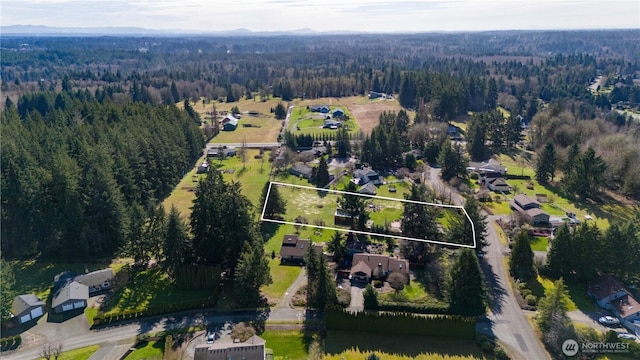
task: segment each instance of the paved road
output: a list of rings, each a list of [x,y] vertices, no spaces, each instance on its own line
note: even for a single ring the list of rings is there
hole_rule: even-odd
[[[480,330],[499,339],[511,348],[511,353],[516,352],[521,359],[528,359],[541,360],[550,358],[548,354],[528,323],[523,312],[520,308],[508,283],[508,276],[502,259],[509,254],[509,249],[502,245],[493,222],[502,216],[489,216],[487,229],[488,233],[487,239],[490,244],[486,250],[487,252],[481,262],[488,285],[488,290],[493,301],[490,312],[484,320],[478,322]],[[462,205],[464,200],[456,190],[441,181],[439,168],[431,168],[429,180],[432,188],[438,193],[450,198],[452,203],[456,205]],[[507,216],[502,220],[507,220]]]
[[[489,293],[492,300],[491,311],[488,315],[486,321],[481,323],[484,331],[493,335],[506,344],[513,350],[518,352],[522,359],[546,359],[550,358],[546,351],[529,324],[524,313],[519,306],[508,282],[508,276],[502,259],[509,254],[508,248],[502,245],[494,223],[501,216],[489,216],[487,230],[488,234],[487,238],[489,243],[486,254],[482,260],[483,269],[487,280]]]
[[[75,336],[69,336],[63,339],[57,339],[65,351],[97,344],[106,347],[120,346],[128,343],[133,344],[135,337],[140,334],[149,333],[155,333],[166,329],[181,328],[203,324],[209,329],[217,329],[224,328],[226,324],[267,318],[264,314],[258,312],[230,313],[200,312],[192,311],[165,317],[159,317],[125,323],[116,326],[94,330],[84,334]],[[2,354],[1,358],[8,360],[30,360],[38,358],[42,343],[32,345],[26,344],[17,351]],[[294,309],[283,309],[276,314],[269,313],[268,320],[289,321],[301,320],[305,315],[313,316],[312,312],[308,314]],[[36,328],[29,330],[36,332]]]

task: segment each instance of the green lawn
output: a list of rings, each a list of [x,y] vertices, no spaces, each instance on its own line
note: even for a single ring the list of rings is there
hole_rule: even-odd
[[[81,274],[86,270],[93,271],[102,269],[110,266],[115,272],[119,271],[126,262],[126,260],[106,260],[102,262],[88,263],[75,263],[71,264],[67,263],[54,263],[46,261],[39,261],[29,260],[27,261],[11,261],[6,263],[12,268],[16,281],[14,288],[18,294],[33,293],[46,302],[53,284],[54,276],[64,271],[70,271]]]
[[[72,350],[63,352],[60,355],[57,359],[60,360],[86,360],[90,358],[94,353],[98,351],[100,345],[94,345],[85,347]],[[45,358],[39,358],[39,360],[43,360]]]
[[[127,311],[143,311],[151,307],[159,308],[173,304],[195,301],[199,299],[205,300],[215,295],[213,290],[187,290],[177,288],[163,271],[159,269],[150,269],[141,271],[131,278],[124,287],[118,290],[109,301],[105,315]]]
[[[422,284],[416,281],[412,281],[410,284],[406,285],[400,293],[396,293],[395,291],[388,292],[380,295],[380,299],[383,300],[405,302],[411,302],[424,303],[427,298],[431,298]]]
[[[276,142],[281,129],[284,123],[284,120],[278,120],[272,115],[269,117],[256,117],[245,115],[239,121],[236,130],[232,131],[222,131],[209,141],[213,143],[242,143],[243,141],[249,143],[255,143]]]
[[[401,336],[335,331],[329,331],[325,340],[326,359],[336,360],[341,359],[364,359],[366,354],[373,352],[377,353],[383,359],[483,359],[487,358],[473,340],[467,340],[444,338],[440,338]]]
[[[536,297],[540,298],[544,297],[545,291],[554,289],[554,284],[553,280],[538,275],[537,278],[533,279],[528,282],[528,287]],[[573,300],[572,294],[570,290],[568,301],[568,310],[571,311],[576,310],[579,308]]]
[[[140,360],[147,359],[145,360],[159,359],[163,359],[164,347],[164,342],[150,341],[148,342],[142,342],[137,345],[135,350],[128,355],[124,360]]]
[[[533,236],[529,237],[529,240],[532,250],[537,251],[547,251],[548,245],[548,240],[546,237],[536,236]]]
[[[256,207],[258,211],[262,187],[268,181],[271,164],[268,162],[269,152],[263,153],[263,159],[255,159],[254,157],[260,153],[255,149],[247,149],[246,162],[244,165],[239,156],[230,157],[223,160],[215,159],[209,159],[209,163],[213,166],[226,171],[233,170],[233,173],[224,173],[223,178],[228,182],[234,181],[240,183],[242,187],[242,192]],[[195,195],[195,190],[197,186],[197,180],[206,175],[196,175],[196,168],[194,168],[186,174],[168,197],[163,202],[166,212],[170,209],[172,204],[176,206],[185,219],[189,218]],[[206,157],[202,157],[196,164],[200,164]]]
[[[309,338],[304,336],[300,331],[294,330],[279,331],[273,330],[267,330],[259,336],[266,340],[266,347],[273,350],[274,360],[306,360],[308,357],[305,343],[310,342]]]
[[[346,106],[336,105],[330,105],[330,113],[328,114],[316,113],[312,112],[305,107],[297,107],[293,110],[289,124],[289,131],[295,134],[328,134],[335,133],[336,130],[322,128],[325,119],[334,109],[341,108],[349,118],[349,119],[343,122],[343,126],[346,126],[350,132],[355,133],[359,132],[359,124]]]

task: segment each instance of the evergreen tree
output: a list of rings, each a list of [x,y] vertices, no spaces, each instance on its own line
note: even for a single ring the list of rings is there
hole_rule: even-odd
[[[473,234],[475,233],[476,246],[475,249],[477,253],[484,253],[484,248],[489,245],[486,239],[487,232],[486,227],[486,217],[481,213],[478,201],[472,196],[468,196],[465,200],[464,208],[469,218],[462,213],[460,213],[451,219],[448,236],[449,242],[469,245],[473,244]]]
[[[15,277],[12,269],[10,265],[4,259],[0,258],[0,273],[1,277],[0,286],[0,320],[5,321],[11,318],[12,315],[11,310],[14,297],[17,295],[14,289],[15,281]]]
[[[264,217],[269,219],[280,218],[286,213],[286,202],[280,194],[278,186],[269,182],[267,182],[263,188],[262,192],[261,201],[260,201],[263,206],[264,212]],[[269,198],[265,207],[265,200],[267,196],[267,193],[269,193]],[[271,190],[269,191],[270,186],[271,186]]]
[[[233,90],[231,86],[230,85],[227,89],[226,98],[226,103],[230,103],[238,101],[237,100],[234,94]]]
[[[348,250],[346,246],[346,242],[340,232],[335,231],[330,240],[327,246],[330,253],[333,253],[333,257],[334,261],[339,267],[343,265],[348,255]]]
[[[606,273],[612,273],[617,277],[621,279],[628,279],[637,274],[637,266],[640,262],[640,238],[638,234],[637,220],[630,220],[623,223],[613,222],[604,234],[602,243],[604,247],[602,251],[603,263],[603,267],[602,271]]]
[[[359,196],[357,193],[357,186],[352,182],[348,182],[343,190],[347,194],[342,194],[338,201],[339,207],[349,216],[351,229],[354,229],[361,224],[368,219],[368,213],[366,209],[367,204],[363,197]],[[355,222],[357,218],[358,223]]]
[[[351,150],[351,145],[349,137],[349,134],[346,129],[343,127],[337,130],[336,146],[337,150],[337,157],[343,159],[347,158]]]
[[[594,222],[591,226],[589,222],[585,222],[577,226],[573,234],[573,248],[571,254],[573,262],[573,267],[574,277],[582,281],[588,281],[597,275],[601,262],[607,257],[602,254],[604,246],[602,242],[602,235]]]
[[[363,293],[364,303],[364,309],[367,310],[374,310],[378,308],[378,294],[371,284],[367,284]]]
[[[548,253],[545,270],[549,275],[555,278],[570,276],[573,269],[574,256],[573,255],[575,248],[570,230],[566,224],[564,224],[556,230],[553,242]]]
[[[483,284],[483,279],[480,267],[476,256],[473,250],[464,248],[460,250],[456,261],[451,270],[448,283],[448,287],[450,310],[453,314],[457,314],[465,316],[473,316],[480,315],[485,313],[486,299],[486,291]]]
[[[472,159],[476,161],[484,160],[486,151],[485,143],[486,133],[486,129],[480,117],[483,115],[477,114],[472,117],[472,119],[467,129],[467,138],[468,136],[467,149]]]
[[[249,200],[241,193],[240,185],[236,183],[229,184],[225,183],[220,172],[211,167],[206,177],[199,182],[197,189],[191,216],[191,226],[193,237],[194,254],[198,254],[200,262],[211,265],[221,265],[223,270],[234,271],[245,243],[259,236],[252,214],[252,206]]]
[[[585,152],[576,159],[566,179],[566,185],[570,192],[575,193],[579,196],[584,199],[591,195],[595,194],[599,189],[605,172],[607,167],[605,162],[600,156],[596,156],[593,148],[589,147]]]
[[[328,169],[328,165],[326,160],[324,156],[321,156],[319,162],[318,169],[315,176],[315,183],[316,187],[321,188],[323,188],[330,183],[330,177]]]
[[[441,169],[441,176],[443,180],[448,181],[455,177],[461,177],[466,176],[467,172],[466,168],[468,163],[462,154],[458,144],[454,148],[449,139],[447,139],[440,150],[438,157],[437,162]]]
[[[172,81],[170,88],[170,92],[173,100],[172,103],[176,103],[179,102],[180,98],[181,98],[176,85],[175,82],[176,81]]]
[[[172,205],[167,221],[166,230],[163,245],[163,258],[162,265],[166,272],[173,276],[177,267],[191,261],[191,251],[190,242],[187,233],[186,225],[184,221],[176,207]]]
[[[517,280],[526,282],[535,276],[534,261],[534,255],[530,245],[528,234],[524,231],[521,231],[515,239],[515,243],[512,249],[509,264],[509,270],[511,275]]]
[[[244,248],[235,269],[234,278],[234,288],[235,298],[239,305],[244,306],[258,306],[261,298],[260,291],[261,286],[268,285],[272,283],[268,262],[263,249],[262,242],[256,239],[250,242],[245,242]]]
[[[437,208],[418,203],[412,201],[423,202],[428,202],[427,194],[424,185],[420,185],[413,183],[409,194],[405,194],[405,199],[413,202],[403,202],[403,213],[401,227],[403,236],[419,238],[430,240],[438,240],[440,236],[437,223],[437,219],[439,215]]]
[[[554,286],[545,290],[545,296],[541,298],[538,304],[538,314],[537,321],[538,325],[543,332],[550,329],[551,324],[553,323],[554,319],[562,319],[562,323],[568,323],[569,319],[567,315],[569,304],[569,293],[562,278],[561,278],[554,282]]]
[[[555,175],[556,162],[557,160],[556,156],[555,147],[552,142],[548,141],[538,159],[536,169],[536,180],[542,184],[546,184],[549,180],[549,179],[553,180]]]
[[[520,140],[522,129],[522,124],[520,119],[512,114],[507,120],[504,133],[506,145],[509,147],[515,147]]]
[[[492,110],[496,108],[498,97],[498,92],[497,85],[495,80],[492,76],[488,81],[487,92],[485,99],[485,108],[488,110]]]
[[[274,113],[276,119],[281,120],[286,118],[287,114],[287,110],[284,105],[280,102],[275,106]]]
[[[337,304],[337,294],[335,285],[332,280],[324,256],[316,251],[312,245],[308,249],[305,258],[307,273],[307,307],[317,309],[323,311],[327,306]]]

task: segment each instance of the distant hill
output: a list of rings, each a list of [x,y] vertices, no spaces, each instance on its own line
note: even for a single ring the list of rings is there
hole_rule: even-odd
[[[207,35],[230,36],[268,36],[291,35],[302,35],[351,34],[358,32],[344,31],[318,32],[309,28],[305,28],[288,31],[268,31],[256,32],[242,28],[232,30],[220,31],[202,31],[175,29],[158,30],[135,27],[53,27],[38,25],[12,25],[8,26],[0,26],[0,35],[31,36],[76,36],[99,35],[128,36],[161,36],[184,35]]]

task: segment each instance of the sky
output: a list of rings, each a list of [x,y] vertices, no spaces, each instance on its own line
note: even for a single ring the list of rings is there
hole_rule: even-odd
[[[2,25],[41,25],[57,27],[137,27],[161,30],[176,29],[207,32],[223,31],[241,28],[257,31],[286,31],[306,28],[319,31],[403,32],[565,29],[640,29],[640,0],[383,0],[0,0],[0,19]]]

